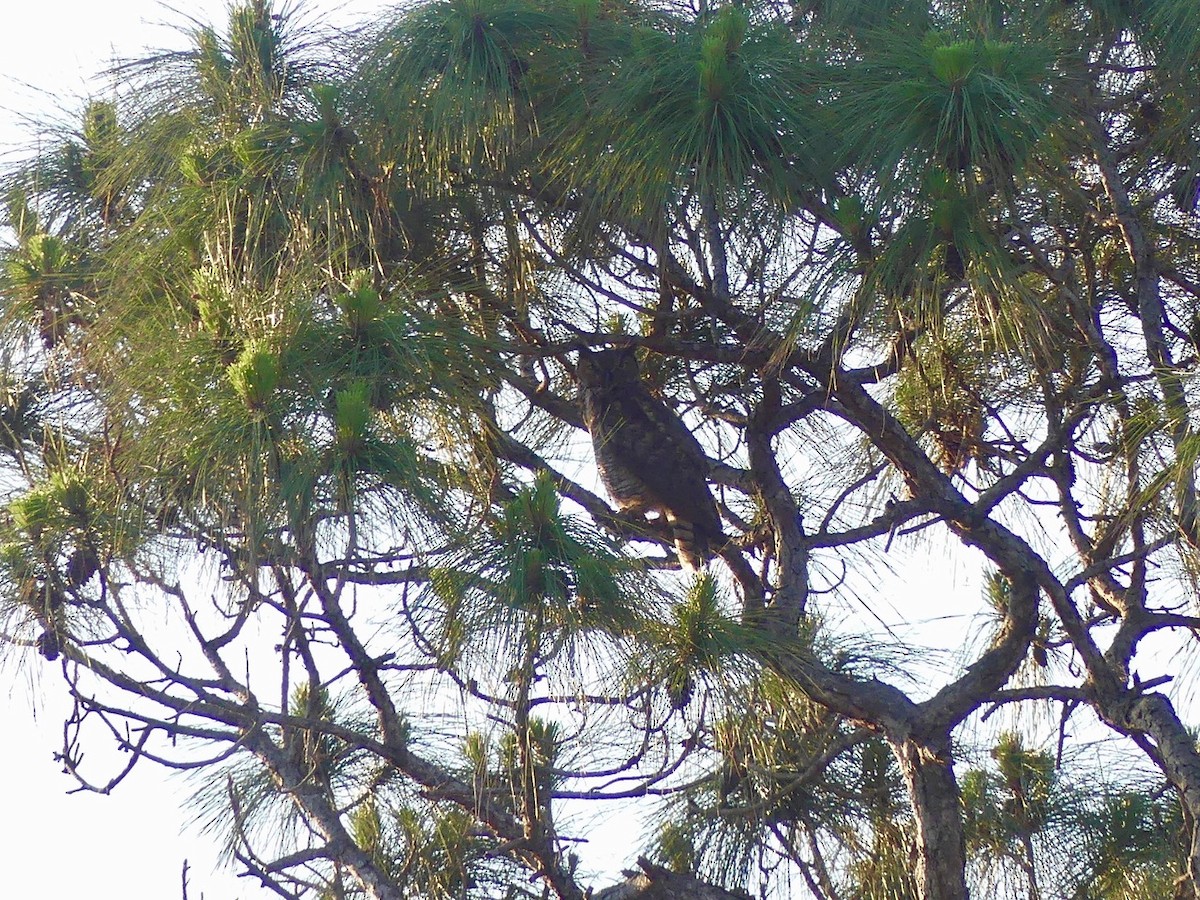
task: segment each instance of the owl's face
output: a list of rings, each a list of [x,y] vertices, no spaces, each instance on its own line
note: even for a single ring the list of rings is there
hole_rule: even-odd
[[[622,386],[636,385],[641,382],[635,348],[624,348],[593,351],[581,348],[577,368],[577,373],[580,384],[586,388],[594,390],[606,390]]]

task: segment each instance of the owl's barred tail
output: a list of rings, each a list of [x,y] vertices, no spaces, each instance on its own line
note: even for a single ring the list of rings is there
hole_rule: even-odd
[[[712,536],[696,528],[693,522],[677,518],[668,510],[665,517],[672,530],[673,541],[682,567],[695,572],[702,570],[707,560],[714,556],[725,543],[725,535]]]

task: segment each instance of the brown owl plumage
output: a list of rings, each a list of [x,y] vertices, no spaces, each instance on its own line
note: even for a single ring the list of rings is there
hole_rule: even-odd
[[[642,381],[633,347],[598,351],[581,350],[577,369],[584,419],[591,435],[602,483],[621,510],[642,513],[657,511],[669,522],[681,564],[696,569],[725,543],[720,517],[706,480],[710,464],[695,436],[666,404],[651,395]]]

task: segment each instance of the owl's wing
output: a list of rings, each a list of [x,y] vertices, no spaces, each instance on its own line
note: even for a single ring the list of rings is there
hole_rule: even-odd
[[[624,393],[614,398],[605,411],[604,446],[597,454],[607,456],[617,465],[635,473],[653,500],[677,518],[690,522],[701,535],[715,542],[722,537],[721,521],[707,481],[709,463],[698,441],[679,418],[663,403],[643,389]]]

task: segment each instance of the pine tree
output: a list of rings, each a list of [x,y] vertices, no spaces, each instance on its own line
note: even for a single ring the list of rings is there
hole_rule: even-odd
[[[1200,881],[1200,753],[1170,681],[1190,674],[1182,659],[1142,650],[1191,636],[1200,537],[1192,376],[1200,349],[1200,9],[1190,0],[686,5],[615,0],[425,0],[352,34],[323,33],[264,0],[250,0],[221,28],[196,28],[187,50],[124,65],[113,100],[92,102],[36,156],[4,170],[0,447],[10,492],[0,522],[0,578],[10,651],[59,667],[78,710],[61,757],[81,783],[109,780],[81,762],[88,741],[115,741],[132,762],[205,771],[197,803],[243,869],[292,897],[588,897],[594,885],[579,809],[604,800],[661,820],[657,840],[614,896],[775,896],[965,898],[971,887],[1001,896],[1194,896]],[[667,517],[622,510],[597,483],[575,372],[581,351],[632,347],[649,397],[700,440],[726,539],[700,573],[681,571]],[[1130,778],[1083,800],[1087,762],[1062,745],[1106,729],[1120,737]],[[923,598],[917,559],[932,548],[975,573],[984,590]],[[904,631],[943,615],[962,650],[951,665],[921,657]],[[1029,734],[988,730],[998,708],[1011,709]],[[1056,739],[1033,713],[1058,713]],[[906,581],[918,600],[891,596]]]

